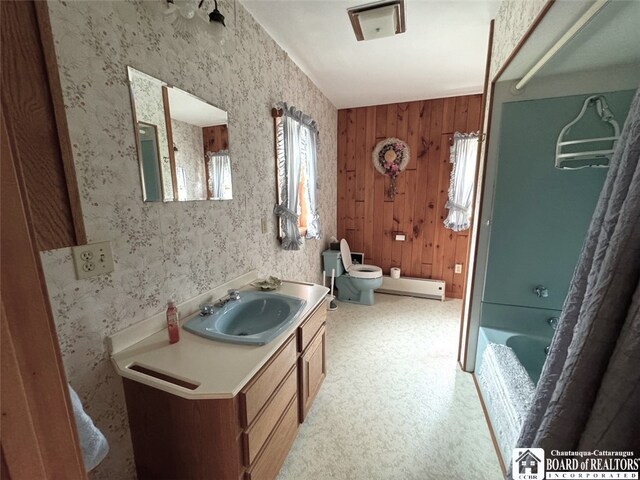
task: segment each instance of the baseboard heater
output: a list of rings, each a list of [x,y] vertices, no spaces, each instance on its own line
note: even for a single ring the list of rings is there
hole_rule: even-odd
[[[388,276],[383,276],[383,283],[381,287],[376,290],[376,292],[428,298],[434,298],[445,301],[445,281],[439,280],[405,277],[395,279]]]

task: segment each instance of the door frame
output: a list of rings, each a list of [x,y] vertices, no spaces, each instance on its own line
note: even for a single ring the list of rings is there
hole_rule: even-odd
[[[11,144],[3,111],[1,116],[0,135],[1,192],[0,201],[1,323],[1,383],[0,408],[2,415],[1,448],[4,468],[11,479],[63,478],[68,479],[87,479],[55,326],[29,211],[27,207],[22,174]]]
[[[472,326],[472,313],[477,307],[474,303],[473,295],[476,288],[483,288],[475,281],[479,249],[480,221],[486,190],[488,186],[486,182],[486,167],[491,129],[495,88],[496,83],[527,42],[557,0],[548,0],[545,4],[527,30],[498,71],[494,75],[489,86],[490,69],[493,46],[494,20],[491,21],[489,44],[485,75],[485,82],[483,96],[483,105],[479,146],[478,151],[479,158],[475,177],[473,197],[475,199],[467,260],[467,274],[463,290],[463,304],[460,322],[460,330],[458,350],[458,363],[464,371],[472,372],[474,368],[469,366],[468,350],[470,333]]]

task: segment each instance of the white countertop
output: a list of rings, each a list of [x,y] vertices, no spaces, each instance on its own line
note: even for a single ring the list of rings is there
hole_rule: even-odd
[[[169,343],[167,332],[165,328],[112,355],[112,361],[118,373],[122,376],[179,396],[190,399],[230,398],[236,395],[241,389],[261,368],[315,307],[323,301],[329,288],[313,284],[305,284],[285,281],[277,292],[305,299],[307,302],[301,315],[286,331],[266,345],[254,346],[225,343],[200,337],[180,328],[180,341],[174,344]],[[176,385],[127,368],[133,364],[198,385],[194,390]],[[241,290],[256,290],[252,287],[245,287]],[[193,316],[181,319],[181,324]]]

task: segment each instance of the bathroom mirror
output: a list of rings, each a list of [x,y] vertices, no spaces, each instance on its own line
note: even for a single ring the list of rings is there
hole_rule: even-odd
[[[133,112],[134,128],[139,161],[143,198],[147,202],[189,201],[200,200],[232,200],[231,162],[229,154],[228,113],[199,98],[128,66],[128,73]]]

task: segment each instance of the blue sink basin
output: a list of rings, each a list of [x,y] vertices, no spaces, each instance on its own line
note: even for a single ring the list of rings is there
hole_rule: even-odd
[[[275,338],[290,326],[299,316],[307,301],[297,298],[270,292],[256,292],[240,292],[240,300],[231,301],[210,315],[202,316],[197,316],[186,322],[183,328],[192,333],[211,339],[231,343],[257,345],[265,345]]]

